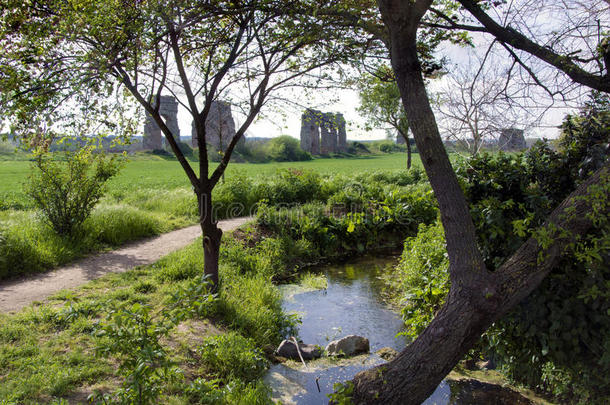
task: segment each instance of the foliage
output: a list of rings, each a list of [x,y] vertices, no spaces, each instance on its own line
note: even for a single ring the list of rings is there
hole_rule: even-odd
[[[353,403],[351,398],[353,393],[353,382],[349,381],[343,383],[335,383],[333,386],[333,393],[328,395],[329,399],[329,403],[333,405],[349,405]]]
[[[160,343],[160,338],[166,336],[173,324],[161,322],[157,324],[152,320],[149,309],[140,304],[135,304],[128,308],[112,311],[109,315],[109,320],[100,324],[97,333],[98,337],[106,337],[97,349],[97,355],[106,357],[110,355],[116,355],[120,356],[119,372],[125,379],[123,387],[114,394],[115,399],[108,395],[97,394],[91,398],[102,399],[106,402],[115,402],[125,404],[149,404],[157,401],[163,385],[178,378],[178,371],[168,358],[166,351]]]
[[[134,304],[129,307],[123,307],[109,311],[107,320],[100,322],[96,327],[96,335],[101,339],[96,349],[96,355],[106,357],[110,355],[118,356],[120,360],[119,372],[125,379],[123,387],[115,392],[113,396],[96,393],[91,397],[121,404],[156,404],[164,386],[181,379],[181,372],[169,358],[166,350],[161,343],[161,338],[166,338],[174,327],[182,321],[191,317],[204,315],[216,297],[208,293],[209,281],[204,277],[191,283],[172,294],[168,307],[160,320],[153,319],[150,308],[139,303]]]
[[[212,405],[220,404],[235,405],[267,405],[272,403],[271,396],[271,390],[261,381],[254,383],[247,384],[238,380],[230,382],[222,388],[217,380],[205,380],[200,378],[194,381],[186,389],[189,399],[189,403]]]
[[[41,154],[37,157],[26,187],[26,191],[42,214],[48,224],[60,235],[73,235],[88,217],[95,206],[103,195],[107,181],[118,173],[119,164],[116,158],[105,158],[103,154],[94,154],[92,148],[87,147],[73,153],[66,153],[66,163],[61,163]]]
[[[357,252],[361,253],[370,249],[377,249],[384,246],[395,246],[399,238],[415,234],[419,223],[431,223],[437,216],[436,204],[430,191],[413,186],[398,187],[394,186],[379,187],[376,183],[371,182],[354,186],[355,193],[361,194],[364,198],[355,200],[342,190],[329,197],[330,207],[318,203],[306,204],[300,207],[293,208],[273,207],[263,203],[259,206],[257,217],[261,226],[278,234],[288,236],[295,240],[306,239],[318,254],[324,257],[335,257]]]
[[[402,307],[401,312],[407,328],[405,332],[409,337],[414,338],[424,330],[444,303],[449,287],[449,278],[448,271],[449,263],[445,246],[444,232],[441,224],[438,222],[431,225],[420,225],[417,235],[406,239],[404,244],[404,248],[399,263],[396,268],[396,276],[390,280],[394,287],[405,292],[402,296]]]
[[[392,69],[388,66],[383,65],[378,67],[375,74],[366,73],[356,81],[359,89],[360,105],[357,110],[367,118],[367,129],[379,128],[390,129],[399,132],[398,136],[406,136],[408,133],[408,122],[402,105],[400,93]]]

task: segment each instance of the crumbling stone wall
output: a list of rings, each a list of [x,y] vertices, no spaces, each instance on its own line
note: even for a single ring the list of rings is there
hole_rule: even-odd
[[[225,151],[231,141],[236,134],[236,125],[232,115],[230,103],[222,101],[214,101],[211,106],[208,117],[206,121],[206,139],[207,145],[210,145],[219,150]],[[192,147],[198,147],[198,136],[193,121],[192,128]]]

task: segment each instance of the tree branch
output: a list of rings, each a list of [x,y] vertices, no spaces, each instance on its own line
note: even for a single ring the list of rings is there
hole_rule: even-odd
[[[583,69],[574,63],[570,57],[564,55],[560,55],[548,48],[535,43],[524,35],[512,28],[502,26],[496,22],[482,10],[475,0],[458,0],[485,28],[501,42],[531,54],[562,71],[567,74],[570,78],[576,82],[597,90],[610,93],[610,77],[608,71],[609,67],[606,66],[607,73],[603,76],[593,74]]]

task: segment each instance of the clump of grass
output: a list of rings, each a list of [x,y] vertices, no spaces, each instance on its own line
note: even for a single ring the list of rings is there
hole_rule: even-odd
[[[263,352],[255,345],[254,341],[234,332],[230,332],[224,335],[215,336],[206,338],[202,346],[198,349],[205,372],[228,381],[236,379],[248,382],[254,381],[262,377],[268,366],[268,362],[264,356]]]
[[[298,281],[300,285],[306,288],[311,289],[318,290],[327,288],[327,279],[325,275],[317,273],[310,272],[307,272],[299,274]]]
[[[95,210],[91,217],[86,221],[84,230],[85,234],[91,235],[97,242],[114,246],[118,246],[128,241],[148,236],[157,235],[161,233],[166,232],[173,228],[172,223],[161,215],[146,212],[139,209],[125,205],[116,205],[112,206],[102,206]]]
[[[204,263],[201,238],[198,238],[194,243],[176,252],[171,253],[160,260],[152,266],[158,269],[155,273],[155,278],[161,282],[173,282],[195,278],[203,273]]]

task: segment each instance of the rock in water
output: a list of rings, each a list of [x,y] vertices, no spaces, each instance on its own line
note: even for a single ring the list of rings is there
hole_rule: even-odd
[[[355,335],[349,335],[345,337],[331,342],[326,346],[326,351],[329,356],[339,356],[343,355],[347,356],[351,356],[362,353],[368,353],[370,349],[369,340],[363,337]]]
[[[280,344],[276,351],[277,355],[283,357],[296,360],[300,360],[296,345],[292,340],[283,340]],[[314,345],[306,344],[299,342],[299,349],[304,360],[311,360],[316,359],[321,357],[322,352],[319,346]]]
[[[376,354],[380,356],[383,360],[389,361],[393,360],[398,354],[398,352],[392,348],[388,347],[384,347],[376,351]]]

